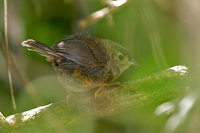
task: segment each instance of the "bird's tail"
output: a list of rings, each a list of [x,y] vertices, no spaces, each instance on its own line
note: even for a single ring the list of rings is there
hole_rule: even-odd
[[[42,43],[35,40],[29,39],[27,40],[26,40],[21,43],[22,45],[23,46],[28,47],[28,50],[33,51],[35,51],[39,53],[43,56],[47,57],[48,58],[60,57],[60,55],[55,51],[51,48],[47,46]]]

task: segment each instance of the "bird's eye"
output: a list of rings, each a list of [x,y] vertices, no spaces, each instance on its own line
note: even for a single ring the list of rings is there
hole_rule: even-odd
[[[123,60],[124,58],[125,57],[121,54],[118,55],[120,56],[118,56],[120,60]]]

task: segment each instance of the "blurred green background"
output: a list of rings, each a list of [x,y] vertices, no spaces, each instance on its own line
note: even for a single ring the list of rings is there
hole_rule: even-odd
[[[1,34],[0,69],[0,112],[7,116],[17,112],[21,112],[43,105],[58,101],[58,100],[65,99],[66,93],[63,87],[59,83],[55,72],[51,65],[45,61],[45,58],[34,52],[30,52],[25,48],[20,45],[23,40],[28,39],[33,39],[38,40],[50,46],[61,40],[71,34],[79,32],[86,32],[101,38],[109,39],[124,45],[140,66],[138,67],[132,67],[122,74],[119,80],[124,81],[135,80],[176,65],[185,65],[191,67],[192,79],[198,79],[198,70],[199,66],[198,59],[199,41],[198,37],[199,33],[199,20],[197,17],[195,9],[192,10],[194,6],[198,7],[199,2],[192,0],[190,4],[185,1],[175,0],[177,1],[167,0],[162,1],[156,0],[131,0],[126,4],[115,12],[94,23],[83,29],[78,28],[78,22],[96,11],[107,6],[100,0],[8,0],[8,21],[9,43],[12,54],[14,64],[12,65],[13,83],[17,106],[17,111],[13,111],[9,88],[7,72],[7,65],[4,54],[3,44],[3,0],[0,0],[0,30]],[[160,116],[156,116],[154,112],[156,104],[140,109],[134,110],[119,114],[89,123],[78,125],[68,129],[69,132],[76,133],[80,132],[87,133],[146,133],[161,132],[165,126],[168,115]],[[192,116],[190,120],[195,124],[200,119],[194,120]],[[176,131],[181,133],[184,128],[182,128]],[[190,131],[191,126],[183,132]],[[198,88],[198,84],[194,84],[194,88]],[[189,123],[186,120],[185,124]]]

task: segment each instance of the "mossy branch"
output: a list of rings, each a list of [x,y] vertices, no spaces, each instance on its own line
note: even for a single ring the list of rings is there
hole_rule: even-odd
[[[34,129],[54,128],[53,127],[59,128],[59,126],[66,127],[75,124],[98,119],[103,117],[112,115],[119,112],[136,108],[141,108],[152,104],[157,105],[169,100],[176,98],[185,94],[187,90],[187,87],[185,81],[187,73],[187,68],[184,66],[176,66],[157,73],[153,74],[142,79],[135,81],[121,83],[119,86],[108,87],[103,89],[99,93],[95,100],[93,96],[81,95],[74,95],[67,103],[65,100],[36,108],[22,113],[16,114],[9,116],[5,119],[0,119],[1,123],[3,122],[8,124],[18,130],[26,128],[27,130]]]

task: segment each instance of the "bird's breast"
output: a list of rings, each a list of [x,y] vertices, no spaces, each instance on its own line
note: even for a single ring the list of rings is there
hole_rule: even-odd
[[[88,67],[82,66],[74,62],[69,60],[65,60],[64,62],[60,63],[59,62],[59,66],[54,66],[57,72],[58,72],[59,78],[61,82],[65,87],[68,90],[76,92],[80,92],[90,90],[90,89],[98,87],[99,85],[103,83],[107,83],[113,81],[114,77],[114,74],[111,68],[103,65],[94,67]]]

